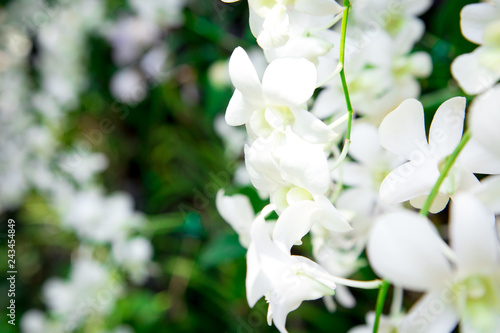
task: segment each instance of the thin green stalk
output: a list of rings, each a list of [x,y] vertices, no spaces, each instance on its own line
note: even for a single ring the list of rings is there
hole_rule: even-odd
[[[346,135],[344,145],[339,160],[334,164],[337,166],[341,163],[346,156],[350,146],[351,128],[352,127],[353,111],[350,98],[345,75],[345,71],[344,67],[345,61],[345,52],[346,32],[347,28],[348,16],[351,5],[349,0],[344,0],[343,4],[346,8],[343,12],[341,31],[341,38],[340,47],[339,62],[342,67],[340,74],[344,94],[348,113],[348,118]]]
[[[461,140],[458,145],[452,153],[446,158],[445,163],[437,180],[421,210],[420,211],[420,215],[427,217],[430,208],[434,200],[438,193],[439,189],[444,181],[457,158],[459,154],[463,148],[469,140],[472,135],[468,129],[464,134]]]
[[[380,319],[387,294],[388,289],[390,285],[389,281],[384,279],[381,284],[377,298],[376,309],[376,315],[374,324],[373,329],[373,333],[377,333],[379,325]]]

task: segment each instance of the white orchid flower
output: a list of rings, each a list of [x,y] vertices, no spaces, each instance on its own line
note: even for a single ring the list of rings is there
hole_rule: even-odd
[[[232,126],[237,126],[246,124],[250,134],[257,136],[267,136],[274,131],[285,132],[287,126],[291,127],[294,132],[305,139],[314,143],[327,143],[338,135],[321,121],[305,110],[305,104],[312,96],[316,86],[317,74],[315,65],[303,58],[288,58],[278,59],[269,64],[264,74],[261,82],[253,65],[243,48],[239,47],[234,50],[229,63],[229,71],[231,79],[236,89],[228,105],[225,118],[227,123]]]
[[[376,22],[380,28],[394,39],[399,39],[410,32],[414,32],[414,37],[408,40],[412,45],[421,38],[425,29],[424,23],[416,17],[426,12],[432,6],[433,0],[352,0],[352,20],[353,26],[361,27],[374,24]]]
[[[291,210],[295,210],[299,206],[308,212],[307,218],[309,223],[312,225],[319,224],[323,228],[332,232],[341,233],[347,232],[353,230],[349,223],[341,213],[337,209],[327,197],[320,195],[313,195],[303,188],[297,187],[283,187],[271,196],[271,202],[277,206],[276,211],[282,215]]]
[[[468,94],[478,94],[493,86],[500,78],[500,0],[494,0],[493,4],[485,3],[471,4],[464,7],[461,12],[461,21],[460,21],[462,33],[468,40],[480,46],[471,53],[458,56],[452,63],[451,70],[454,77],[458,82],[461,88]]]
[[[327,23],[333,20],[333,17],[339,14],[343,11],[343,7],[333,0],[271,0],[267,1],[261,0],[249,0],[250,22],[250,27],[252,32],[257,39],[257,43],[265,50],[275,48],[283,45],[289,40],[291,28],[296,24],[296,20],[295,16],[300,15],[313,16],[316,20],[313,25],[325,26],[324,20]],[[222,0],[223,2],[232,3],[239,0]]]
[[[301,210],[299,206],[284,217],[285,213],[278,220],[271,239],[264,219],[272,210],[272,206],[267,206],[253,223],[251,233],[252,240],[247,255],[247,272],[246,283],[247,299],[249,304],[252,308],[260,298],[264,296],[269,304],[268,315],[268,324],[274,323],[280,332],[286,332],[285,323],[288,313],[298,308],[303,300],[312,300],[320,298],[326,295],[333,295],[336,286],[333,277],[320,266],[307,258],[290,254],[291,247],[301,239],[308,231],[308,227],[302,223],[304,215],[307,215],[307,210]],[[287,221],[293,224],[288,226]]]
[[[418,333],[423,332],[451,332],[460,320],[462,332],[476,332],[491,333],[500,331],[500,279],[499,242],[495,230],[495,217],[479,201],[469,194],[460,194],[454,200],[451,211],[451,221],[449,227],[450,243],[452,252],[445,255],[443,249],[443,242],[431,222],[425,218],[413,212],[403,212],[390,214],[382,217],[374,227],[367,248],[370,263],[377,274],[406,289],[427,293],[412,307],[403,324],[402,332]]]
[[[282,187],[293,185],[304,188],[313,195],[322,195],[328,191],[330,181],[328,165],[323,145],[311,143],[302,139],[288,128],[285,135],[274,131],[269,137],[256,139],[251,146],[245,146],[245,160],[247,168],[253,184],[257,189],[271,193]]]
[[[328,191],[330,182],[328,165],[323,145],[309,143],[297,136],[289,128],[285,135],[274,133],[266,138],[259,138],[250,146],[246,147],[245,152],[247,169],[253,184],[258,190],[270,193],[271,197],[271,202],[277,206],[277,212],[281,213],[298,203],[306,201],[310,203],[309,209],[315,212],[309,216],[314,221],[321,223],[325,228],[339,232],[351,230],[349,224],[328,199],[323,195]]]
[[[461,140],[465,110],[465,97],[455,97],[443,103],[437,110],[432,122],[428,141],[425,132],[424,111],[421,103],[414,99],[405,100],[399,107],[386,116],[379,128],[379,141],[384,148],[403,157],[409,161],[392,171],[383,181],[380,188],[380,198],[387,204],[393,204],[409,200],[414,207],[418,208],[422,206],[440,174],[440,166],[446,157],[451,154]],[[500,160],[490,153],[472,138],[463,149],[459,157],[442,185],[430,211],[434,213],[443,210],[449,199],[455,192],[473,187],[479,182],[473,173],[495,174],[500,172]]]

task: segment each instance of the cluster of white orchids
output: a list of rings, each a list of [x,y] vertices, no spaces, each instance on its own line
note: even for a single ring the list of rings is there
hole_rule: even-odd
[[[425,32],[424,24],[418,17],[431,6],[432,0],[345,0],[342,6],[332,0],[248,0],[251,30],[264,54],[268,67],[260,68],[240,46],[235,49],[229,61],[229,74],[235,90],[225,113],[225,120],[229,126],[245,126],[247,134],[243,145],[247,177],[262,198],[269,198],[269,204],[256,214],[248,197],[241,194],[229,196],[221,189],[215,202],[221,215],[239,235],[241,245],[247,248],[246,294],[251,308],[264,296],[268,304],[268,325],[274,324],[280,332],[286,332],[286,316],[304,301],[323,298],[329,310],[335,310],[336,301],[345,307],[353,307],[356,301],[347,287],[380,289],[376,313],[368,313],[366,325],[352,328],[350,332],[451,332],[459,323],[461,332],[500,332],[500,284],[499,235],[494,216],[500,213],[500,177],[491,175],[500,173],[500,84],[495,85],[500,78],[500,1],[466,5],[461,12],[460,23],[464,37],[480,46],[472,53],[459,56],[450,68],[454,77],[466,94],[478,94],[467,109],[466,98],[458,96],[444,101],[435,113],[427,134],[423,106],[417,99],[420,95],[419,79],[430,76],[433,64],[428,53],[411,51]],[[360,281],[349,279],[366,265],[365,252],[370,266],[382,280]],[[315,261],[292,253],[309,232]],[[449,221],[445,228],[438,228],[427,216],[444,210],[449,205]],[[408,310],[401,306],[404,290],[425,293]],[[390,283],[394,288],[390,314],[382,315],[382,305]]]

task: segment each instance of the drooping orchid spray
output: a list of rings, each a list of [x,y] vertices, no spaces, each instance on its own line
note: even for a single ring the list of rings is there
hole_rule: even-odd
[[[226,196],[222,190],[217,197],[217,209],[239,235],[241,244],[248,249],[246,286],[248,303],[252,308],[263,295],[269,304],[268,321],[284,333],[287,315],[304,301],[324,297],[328,309],[335,310],[334,299],[345,307],[353,307],[355,300],[347,287],[380,288],[375,314],[369,314],[367,326],[353,328],[350,332],[450,332],[460,321],[462,330],[468,332],[495,332],[500,330],[500,269],[498,236],[495,230],[494,214],[499,212],[500,190],[497,177],[489,176],[480,181],[476,174],[499,174],[500,168],[498,133],[486,119],[499,119],[498,86],[491,88],[498,79],[495,63],[500,63],[500,57],[494,46],[498,12],[494,4],[467,5],[462,12],[462,28],[465,36],[481,46],[472,54],[458,57],[451,70],[466,93],[485,92],[473,102],[470,115],[466,115],[466,99],[462,97],[449,98],[436,110],[428,135],[425,128],[424,108],[418,100],[421,90],[417,79],[426,77],[433,71],[430,56],[424,52],[412,52],[413,47],[423,36],[425,28],[418,16],[431,7],[432,1],[344,1],[342,8],[334,0],[296,1],[249,1],[250,28],[269,63],[261,79],[246,52],[240,47],[235,49],[229,62],[229,74],[235,89],[225,115],[228,126],[246,126],[247,140],[244,148],[246,172],[261,197],[269,199],[269,204],[257,215],[244,195]],[[448,238],[433,227],[426,217],[446,208],[451,198],[453,203]],[[371,267],[383,280],[359,281],[348,279],[364,265],[361,255],[366,250]],[[452,292],[454,297],[446,302],[441,315],[428,319],[423,314],[441,293]],[[292,255],[292,246],[299,246],[303,237],[310,232],[315,262],[305,257]],[[408,312],[402,307],[403,289],[427,292]],[[394,284],[391,314],[381,316],[389,283]],[[365,33],[369,24],[376,24],[375,33]],[[265,220],[273,211],[278,220]],[[473,58],[473,72],[466,57]],[[465,132],[463,120],[467,118],[469,122]],[[422,208],[419,215],[413,208]],[[336,24],[341,15],[340,29]]]

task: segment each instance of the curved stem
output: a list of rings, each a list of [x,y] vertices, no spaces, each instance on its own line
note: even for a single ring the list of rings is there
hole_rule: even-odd
[[[380,319],[387,294],[388,289],[390,285],[389,281],[384,279],[381,284],[377,298],[376,311],[376,315],[374,324],[373,329],[373,333],[377,333],[379,325]]]
[[[461,140],[453,152],[446,158],[445,163],[438,178],[427,199],[419,213],[423,216],[427,217],[430,208],[434,200],[437,195],[442,184],[444,180],[447,176],[450,170],[454,164],[459,154],[463,148],[469,140],[472,135],[468,129],[464,134]]]
[[[343,4],[346,8],[343,12],[341,31],[341,38],[340,47],[339,62],[342,67],[340,75],[344,94],[348,113],[348,119],[346,135],[344,145],[342,149],[342,152],[338,161],[336,161],[335,166],[340,165],[345,158],[348,152],[350,146],[351,126],[352,128],[353,111],[350,98],[345,75],[345,50],[346,34],[348,18],[349,11],[351,6],[349,0],[344,0]]]
[[[393,298],[392,300],[390,312],[391,316],[396,316],[400,314],[401,312],[402,305],[403,301],[403,288],[399,286],[394,286],[393,291]]]
[[[378,288],[382,285],[383,281],[378,279],[374,280],[366,281],[362,281],[354,280],[338,277],[334,277],[334,282],[338,284],[344,285],[350,287],[362,289],[376,289]]]

